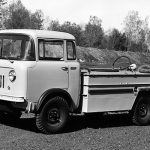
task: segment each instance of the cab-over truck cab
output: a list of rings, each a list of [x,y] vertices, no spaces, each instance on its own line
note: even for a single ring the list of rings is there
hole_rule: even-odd
[[[39,130],[45,133],[54,133],[62,131],[66,124],[70,113],[94,113],[125,111],[129,111],[133,118],[133,122],[140,125],[147,124],[150,122],[150,103],[149,98],[150,92],[150,73],[139,71],[135,64],[131,64],[130,59],[126,55],[116,59],[112,65],[112,68],[108,69],[104,68],[81,70],[79,62],[77,61],[76,52],[75,38],[71,35],[67,33],[50,31],[36,30],[28,30],[20,29],[18,30],[6,30],[0,31],[0,112],[6,115],[12,115],[19,118],[23,112],[34,113],[36,117],[36,125]],[[121,59],[125,59],[129,64],[125,67],[116,67],[116,65]]]
[[[47,125],[42,121],[46,119],[42,115],[46,112],[49,118],[47,118],[51,125],[51,128],[60,121],[58,116],[59,114],[57,109],[46,110],[44,107],[52,107],[56,103],[60,108],[62,104],[66,111],[73,111],[78,107],[79,103],[80,79],[80,66],[78,62],[76,56],[75,43],[75,39],[72,35],[65,33],[39,30],[5,30],[0,32],[0,98],[0,110],[8,112],[15,113],[19,117],[22,111],[37,113],[37,126],[42,130],[47,131],[44,126]]]

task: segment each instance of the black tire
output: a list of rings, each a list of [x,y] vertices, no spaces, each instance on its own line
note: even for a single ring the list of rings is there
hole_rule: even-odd
[[[36,115],[36,125],[38,129],[42,132],[47,134],[52,133],[57,133],[62,131],[65,127],[68,120],[69,112],[68,104],[67,103],[64,98],[58,96],[51,99],[45,104],[41,111],[41,112]]]
[[[133,113],[133,115],[132,120],[134,124],[139,125],[146,125],[150,124],[150,100],[149,100],[146,98],[140,98],[137,104]]]

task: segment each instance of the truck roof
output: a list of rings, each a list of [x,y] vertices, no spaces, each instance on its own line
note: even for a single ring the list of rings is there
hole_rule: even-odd
[[[62,39],[66,39],[75,40],[75,37],[72,35],[68,33],[62,32],[53,31],[45,30],[41,30],[25,29],[11,29],[7,30],[0,30],[0,35],[1,33],[14,34],[23,34],[31,36],[34,38],[47,38]]]

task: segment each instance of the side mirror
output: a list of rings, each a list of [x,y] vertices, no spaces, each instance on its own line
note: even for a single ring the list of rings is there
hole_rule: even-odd
[[[137,67],[136,64],[132,64],[129,66],[129,70],[133,71],[136,70]]]

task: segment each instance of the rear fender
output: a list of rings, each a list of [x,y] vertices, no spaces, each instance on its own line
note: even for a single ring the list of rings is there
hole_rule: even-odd
[[[137,96],[135,100],[134,105],[133,104],[132,110],[134,110],[138,102],[141,98],[146,98],[150,97],[150,87],[145,87],[147,88],[139,88],[138,91]]]

